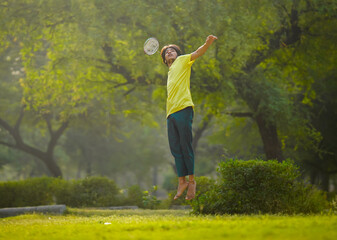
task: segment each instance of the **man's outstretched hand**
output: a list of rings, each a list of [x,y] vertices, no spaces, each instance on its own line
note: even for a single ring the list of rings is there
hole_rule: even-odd
[[[211,44],[214,42],[212,41],[219,39],[217,37],[213,35],[209,35],[206,40],[206,44],[212,45]]]
[[[203,55],[207,50],[209,46],[213,43],[213,41],[217,39],[217,37],[213,35],[209,35],[206,40],[204,44],[197,49],[196,51],[191,54],[191,61],[192,61]]]

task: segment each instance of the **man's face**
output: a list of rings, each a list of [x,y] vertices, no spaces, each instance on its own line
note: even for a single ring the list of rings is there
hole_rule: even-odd
[[[165,53],[165,58],[166,62],[169,62],[169,60],[175,60],[177,57],[177,52],[172,48],[168,48]]]

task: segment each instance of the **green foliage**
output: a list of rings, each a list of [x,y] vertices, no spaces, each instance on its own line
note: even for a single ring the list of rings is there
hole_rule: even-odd
[[[62,179],[43,177],[41,178],[33,178],[21,181],[3,182],[0,183],[0,207],[19,207],[28,206],[47,205],[55,203],[62,204],[73,207],[99,207],[119,205],[120,204],[119,191],[114,181],[108,179],[103,177],[93,177],[80,180],[67,181]]]
[[[159,207],[160,202],[155,195],[155,193],[157,190],[157,186],[153,186],[151,190],[149,191],[144,191],[143,194],[143,204],[144,208],[151,209],[155,209]]]
[[[130,186],[127,190],[127,196],[123,202],[124,205],[130,205],[137,206],[141,208],[143,208],[143,194],[144,196],[142,189],[137,185],[132,185],[134,186]]]
[[[80,146],[84,149],[94,146],[91,142],[102,143],[91,137],[81,145],[69,136],[64,136],[71,151],[66,152],[70,161],[62,164],[76,173],[77,160],[89,155],[85,162],[89,166],[94,158],[93,171],[106,175],[120,172],[133,163],[134,169],[129,169],[138,176],[144,176],[153,159],[164,159],[162,152],[155,153],[148,147],[150,136],[159,145],[164,145],[155,137],[159,134],[124,130],[117,123],[115,116],[125,114],[125,123],[131,117],[155,127],[161,119],[154,121],[152,114],[164,115],[156,106],[163,110],[166,96],[164,88],[167,69],[160,61],[160,55],[147,56],[143,54],[142,45],[147,36],[156,36],[162,45],[169,43],[178,43],[186,54],[196,50],[210,33],[217,35],[218,39],[205,55],[194,63],[191,84],[193,99],[198,109],[202,102],[206,108],[199,113],[211,111],[220,122],[215,131],[227,136],[221,143],[228,148],[228,155],[250,159],[264,153],[254,117],[240,124],[242,128],[235,126],[240,120],[229,120],[227,112],[251,112],[254,116],[261,112],[271,124],[275,123],[284,155],[300,161],[310,155],[307,161],[327,172],[336,173],[336,135],[330,126],[335,126],[336,104],[331,104],[323,98],[335,99],[335,80],[336,58],[336,1],[324,0],[292,1],[288,0],[272,1],[263,0],[255,2],[248,0],[177,1],[166,0],[153,9],[153,1],[107,1],[93,0],[65,1],[16,0],[1,2],[0,13],[0,118],[6,120],[12,127],[16,124],[20,109],[25,105],[25,116],[20,128],[24,143],[46,150],[47,127],[43,120],[47,116],[51,117],[52,132],[65,120],[71,120],[70,128],[83,124],[86,130],[103,123],[114,129],[121,129],[126,134],[143,136],[123,145],[138,145],[137,151],[127,149],[127,157],[116,142],[117,152],[98,147],[88,153],[81,153]],[[199,158],[204,164],[197,166],[198,173],[207,174],[215,163],[209,160],[209,149],[204,147],[205,158]],[[1,127],[0,136],[1,140],[12,145],[12,137]],[[127,161],[112,161],[103,154],[114,156],[124,155]],[[33,130],[42,135],[35,135],[30,142],[27,137]],[[106,159],[112,165],[108,167],[100,159]],[[321,83],[323,88],[316,88],[315,83]],[[315,149],[314,153],[308,153],[307,149]],[[215,135],[217,145],[221,139]],[[82,133],[94,135],[81,129]],[[6,163],[1,157],[0,165]],[[315,110],[303,107],[314,106]],[[105,115],[112,116],[108,121]],[[235,141],[229,135],[235,135]],[[298,14],[298,19],[291,18]]]
[[[197,189],[195,199],[193,199],[190,203],[193,209],[200,209],[202,205],[205,194],[211,190],[215,183],[216,182],[212,179],[207,177],[201,176],[203,177],[197,177],[195,178],[197,183]]]
[[[66,181],[64,180],[59,182],[60,186],[56,188],[56,193],[55,193],[58,204],[64,204],[68,206],[75,207],[99,207],[112,206],[120,204],[117,197],[119,190],[117,186],[114,181],[104,177],[91,177],[81,180]]]
[[[20,181],[4,182],[0,182],[0,207],[15,207],[32,206],[54,204],[64,204],[70,207],[103,207],[124,205],[135,205],[141,208],[151,209],[155,209],[159,208],[161,201],[156,198],[157,186],[152,187],[150,191],[143,191],[137,184],[128,188],[126,196],[122,195],[114,181],[104,177],[91,177],[80,180],[73,180],[67,181],[63,179],[57,178],[41,177],[43,178],[33,178]]]
[[[304,183],[298,180],[300,174],[297,167],[291,161],[285,161],[281,163],[273,161],[249,160],[251,161],[229,160],[219,164],[218,171],[220,175],[216,184],[205,194],[199,199],[199,203],[193,206],[194,213],[217,214],[245,214],[268,213],[317,213],[326,209],[328,204],[324,194],[311,186]]]
[[[28,206],[47,205],[53,203],[53,192],[52,188],[54,180],[53,178],[43,177],[39,178],[33,178],[22,181],[16,181],[0,182],[0,207],[21,207]]]
[[[330,203],[331,211],[335,214],[337,214],[337,196],[336,194],[333,200],[332,198],[332,201]]]

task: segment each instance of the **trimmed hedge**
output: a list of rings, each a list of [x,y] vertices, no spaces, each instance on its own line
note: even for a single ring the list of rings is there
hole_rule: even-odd
[[[104,177],[91,177],[80,180],[64,181],[66,180],[59,180],[55,182],[54,186],[56,201],[57,204],[64,204],[71,207],[99,207],[116,206],[120,204],[119,197],[118,198],[119,190],[117,186],[114,181]]]
[[[135,205],[141,208],[147,208],[154,209],[159,207],[160,202],[154,195],[155,188],[150,191],[144,191],[137,185],[131,186],[123,193],[113,181],[105,177],[91,177],[79,180],[67,180],[56,178],[42,177],[40,178],[33,178],[20,181],[16,181],[0,182],[0,208],[13,207],[20,207],[44,205],[57,204],[63,204],[72,207],[103,207],[118,206]]]
[[[0,182],[0,207],[4,208],[5,207],[22,207],[29,206],[48,205],[53,203],[53,191],[52,187],[54,179],[46,177],[40,178],[33,178],[22,181],[16,181]]]
[[[45,205],[54,204],[64,204],[73,207],[98,207],[115,206],[121,204],[121,196],[118,188],[114,181],[104,177],[92,177],[81,180],[76,180],[68,181],[56,178],[40,177],[42,178],[35,178],[19,181],[0,182],[0,208],[11,207],[19,207]]]
[[[216,184],[211,187],[205,194],[199,196],[197,204],[192,204],[193,212],[199,214],[248,214],[269,213],[273,214],[278,213],[294,214],[295,213],[318,213],[328,208],[328,202],[324,193],[314,188],[314,187],[299,180],[300,174],[297,167],[291,161],[285,161],[281,163],[274,161],[250,160],[251,161],[230,160],[225,162],[220,162],[218,170],[220,176]]]
[[[40,178],[34,178],[21,181],[0,182],[0,208],[33,206],[55,204],[64,204],[71,207],[105,207],[110,206],[133,205],[143,208],[158,208],[181,204],[191,204],[194,213],[201,214],[246,214],[269,213],[319,213],[329,207],[325,194],[312,186],[299,180],[300,174],[297,167],[289,161],[284,162],[253,160],[248,161],[230,160],[219,164],[219,177],[217,182],[207,177],[197,177],[197,191],[196,198],[192,201],[184,201],[185,193],[178,201],[173,201],[176,190],[171,192],[168,199],[160,203],[151,192],[143,191],[137,186],[130,187],[127,191],[127,195],[123,195],[113,180],[103,177],[92,177],[81,180],[68,181],[61,179],[44,177]]]

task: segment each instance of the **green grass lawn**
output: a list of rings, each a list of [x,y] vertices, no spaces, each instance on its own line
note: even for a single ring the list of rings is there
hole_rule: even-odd
[[[289,239],[294,239],[298,240],[305,239],[337,239],[337,215],[285,216],[264,215],[248,216],[198,216],[190,215],[188,211],[174,210],[103,210],[78,209],[70,209],[66,215],[44,215],[32,214],[0,219],[0,239],[102,239],[222,239],[280,239],[284,240]]]

